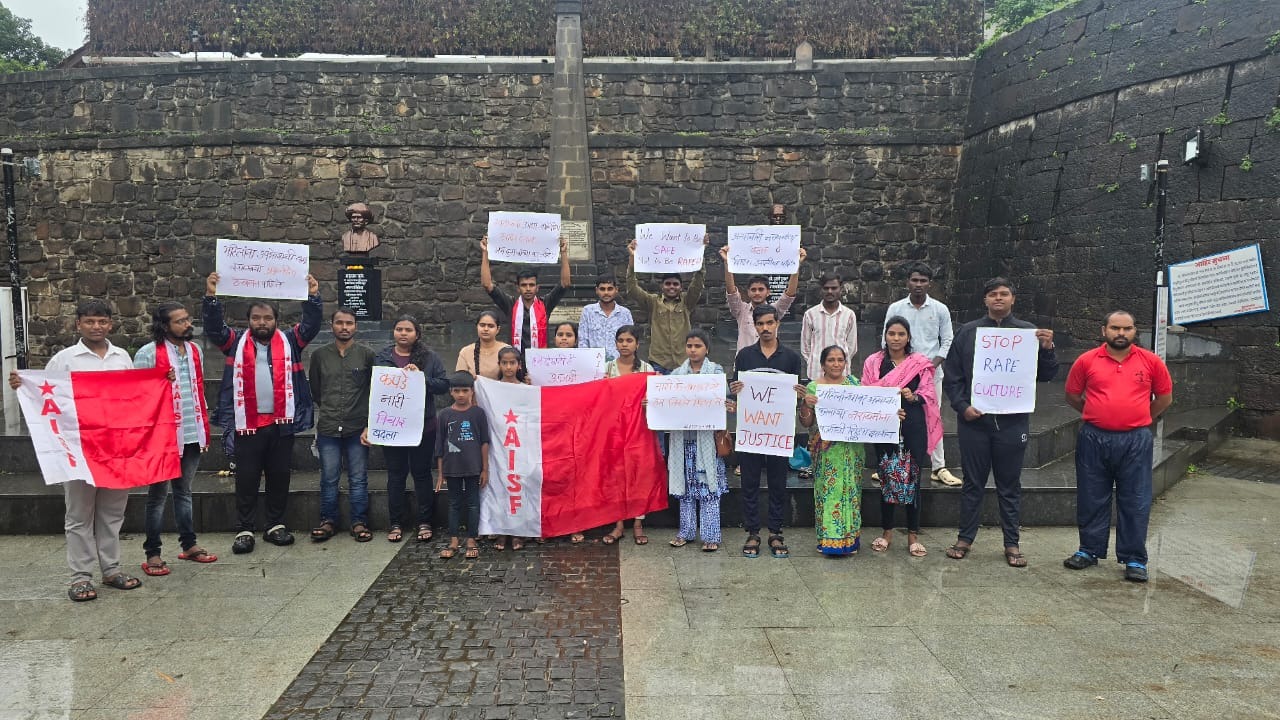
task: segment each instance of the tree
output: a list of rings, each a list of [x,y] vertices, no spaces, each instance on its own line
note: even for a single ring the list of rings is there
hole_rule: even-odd
[[[31,32],[31,20],[16,16],[7,8],[0,4],[0,72],[15,72],[46,69],[56,65],[66,57],[67,52],[45,44],[43,40]]]

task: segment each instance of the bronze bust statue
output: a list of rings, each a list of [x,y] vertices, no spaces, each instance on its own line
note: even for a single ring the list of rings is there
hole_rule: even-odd
[[[374,220],[372,211],[366,204],[358,202],[346,207],[345,214],[351,224],[351,229],[342,236],[343,249],[345,253],[362,254],[367,254],[380,244],[378,237],[366,227]]]

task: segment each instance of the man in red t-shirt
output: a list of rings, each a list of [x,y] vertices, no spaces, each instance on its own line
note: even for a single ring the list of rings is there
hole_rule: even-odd
[[[1116,551],[1117,561],[1125,564],[1125,580],[1145,583],[1148,578],[1145,542],[1152,499],[1153,421],[1172,404],[1172,379],[1163,361],[1153,353],[1135,345],[1136,329],[1133,314],[1119,309],[1107,315],[1102,330],[1104,342],[1098,349],[1084,352],[1071,367],[1065,389],[1067,403],[1083,413],[1076,451],[1077,503],[1080,549],[1063,563],[1066,568],[1080,570],[1090,567],[1106,556],[1110,526],[1112,488],[1114,484],[1117,508]]]

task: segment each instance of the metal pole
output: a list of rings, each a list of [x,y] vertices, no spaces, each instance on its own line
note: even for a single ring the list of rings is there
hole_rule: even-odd
[[[16,218],[16,197],[13,149],[3,147],[0,151],[0,161],[3,165],[3,178],[6,214],[6,222],[11,293],[14,315],[14,343],[17,368],[21,370],[27,369],[27,348],[24,307],[21,290],[18,239],[18,230]]]
[[[1157,165],[1156,231],[1154,244],[1155,296],[1153,318],[1153,351],[1164,361],[1167,354],[1167,343],[1169,291],[1165,270],[1164,253],[1167,188],[1169,165],[1168,160],[1158,160]],[[1162,416],[1156,422],[1153,446],[1153,465],[1159,463],[1162,458],[1163,444],[1164,420]]]

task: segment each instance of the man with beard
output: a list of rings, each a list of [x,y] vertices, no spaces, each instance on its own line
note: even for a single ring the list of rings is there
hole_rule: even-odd
[[[340,523],[338,500],[338,486],[344,459],[347,467],[349,489],[350,535],[359,542],[367,542],[373,538],[368,525],[368,491],[367,480],[368,448],[361,442],[361,435],[367,426],[372,368],[375,363],[375,351],[354,342],[357,325],[355,313],[350,308],[340,307],[331,315],[331,325],[334,341],[315,350],[311,358],[309,380],[317,411],[316,444],[321,464],[320,496],[321,500],[321,524],[311,531],[311,540],[322,543],[332,537]]]
[[[1152,500],[1153,436],[1149,425],[1172,404],[1172,379],[1164,362],[1155,354],[1134,344],[1137,331],[1132,313],[1117,309],[1106,316],[1102,329],[1103,343],[1098,349],[1081,354],[1069,372],[1065,389],[1066,403],[1082,413],[1075,458],[1077,481],[1077,519],[1080,541],[1079,550],[1063,562],[1068,569],[1081,570],[1096,564],[1107,555],[1113,485],[1117,507],[1116,560],[1125,564],[1125,580],[1146,582],[1148,578],[1145,542]]]
[[[691,328],[692,313],[702,294],[705,280],[705,265],[695,272],[688,290],[684,292],[682,279],[679,273],[668,273],[661,276],[661,294],[649,293],[641,288],[636,278],[635,265],[636,240],[632,239],[628,245],[627,296],[644,306],[649,313],[650,341],[649,360],[655,370],[663,375],[668,374],[683,363],[686,356],[685,343],[686,336]],[[705,235],[703,240],[704,248],[709,242]]]
[[[971,391],[978,328],[1004,328],[1033,329],[1039,345],[1036,378],[1038,382],[1052,381],[1058,370],[1052,330],[1035,328],[1034,324],[1012,317],[1015,295],[1012,283],[1003,277],[995,277],[984,283],[985,316],[962,326],[956,333],[944,364],[944,388],[949,402],[958,416],[957,429],[963,475],[958,540],[945,551],[948,557],[958,560],[965,558],[970,551],[978,529],[981,504],[989,474],[994,476],[1003,533],[1005,562],[1011,567],[1025,568],[1028,561],[1020,550],[1019,518],[1021,494],[1021,471],[1029,434],[1029,413],[986,415],[971,405]]]
[[[804,359],[807,375],[801,375],[810,379],[820,378],[823,374],[820,357],[823,350],[832,345],[838,346],[845,352],[846,358],[853,359],[857,352],[857,323],[855,311],[841,303],[843,288],[841,277],[832,273],[825,273],[820,279],[821,303],[809,308],[805,313],[802,320],[801,345],[800,352]]]
[[[138,350],[134,359],[135,368],[159,368],[171,374],[174,413],[178,420],[177,444],[181,455],[181,476],[149,485],[145,516],[145,540],[143,546],[147,561],[141,567],[150,576],[167,576],[170,570],[161,555],[164,507],[167,495],[172,487],[174,517],[182,550],[177,558],[202,563],[216,562],[217,557],[198,545],[193,525],[192,485],[201,455],[208,447],[210,435],[209,414],[204,391],[202,352],[194,342],[191,316],[180,302],[162,302],[153,310],[152,341]]]
[[[520,350],[522,358],[527,348],[546,348],[552,345],[548,330],[548,318],[559,304],[572,282],[568,251],[568,240],[562,237],[560,241],[560,271],[559,284],[549,292],[545,298],[539,296],[539,283],[536,271],[527,267],[517,273],[517,296],[513,299],[494,283],[488,253],[488,238],[486,234],[481,241],[481,259],[480,274],[482,286],[502,313],[510,318],[512,345]]]
[[[285,332],[277,328],[278,308],[264,301],[251,301],[248,311],[249,331],[237,331],[225,325],[223,306],[217,297],[218,272],[208,275],[203,310],[205,334],[228,358],[221,386],[217,414],[226,438],[234,432],[235,488],[239,532],[231,548],[236,555],[254,551],[259,479],[265,474],[267,530],[263,538],[279,546],[291,545],[295,539],[284,523],[290,480],[294,435],[313,426],[313,402],[301,359],[303,348],[318,334],[322,320],[322,301],[316,279],[308,274],[308,299],[302,303],[302,322]]]

